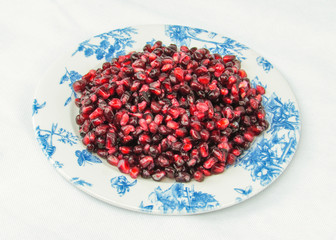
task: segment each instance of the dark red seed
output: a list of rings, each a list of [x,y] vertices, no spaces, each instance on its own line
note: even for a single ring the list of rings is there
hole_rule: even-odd
[[[200,171],[195,171],[194,175],[193,176],[196,181],[201,182],[204,180],[204,174]]]
[[[142,168],[146,168],[147,167],[152,163],[153,163],[154,159],[153,161],[153,157],[149,156],[144,156],[146,157],[142,157],[139,162]]]
[[[130,171],[130,166],[127,160],[123,159],[121,159],[120,161],[119,159],[118,165],[118,169],[123,173],[128,174]]]
[[[136,167],[132,167],[130,170],[130,177],[134,179],[136,179],[138,176],[140,172],[140,169],[139,168],[135,166]]]
[[[166,172],[164,171],[159,171],[157,172],[152,175],[152,179],[156,181],[160,181],[166,176]]]

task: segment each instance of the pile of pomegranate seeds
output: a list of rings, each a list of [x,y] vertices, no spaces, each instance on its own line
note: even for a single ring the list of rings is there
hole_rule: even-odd
[[[227,55],[223,57],[218,54],[212,54],[206,49],[189,48],[185,46],[180,47],[180,52],[173,43],[167,47],[163,46],[159,40],[153,46],[147,45],[143,48],[143,52],[132,52],[105,63],[98,70],[91,70],[80,80],[73,83],[73,89],[82,96],[74,101],[81,111],[76,118],[82,140],[88,151],[95,152],[113,166],[117,166],[122,173],[130,174],[133,179],[140,175],[144,178],[151,178],[158,182],[165,177],[172,178],[179,182],[188,182],[193,178],[197,181],[203,181],[205,176],[222,173],[227,165],[232,164],[248,148],[255,137],[267,129],[268,123],[265,118],[265,112],[261,103],[265,91],[262,86],[252,87],[245,71],[240,68],[240,62],[234,55]]]

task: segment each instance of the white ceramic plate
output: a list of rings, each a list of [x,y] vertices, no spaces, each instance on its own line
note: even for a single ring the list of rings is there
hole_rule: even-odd
[[[38,142],[49,161],[59,173],[75,186],[89,194],[113,205],[133,210],[159,214],[177,214],[175,215],[202,213],[221,209],[236,204],[253,196],[271,184],[286,168],[293,156],[299,140],[300,126],[299,110],[295,97],[283,76],[268,61],[246,46],[232,39],[201,29],[172,25],[146,25],[113,30],[93,37],[81,43],[69,54],[60,59],[50,70],[38,86],[33,105],[33,122]],[[150,179],[144,179],[140,177],[136,180],[131,179],[128,175],[124,175],[104,160],[87,152],[79,137],[78,128],[74,120],[79,111],[74,102],[76,95],[71,86],[73,82],[79,79],[91,69],[100,67],[103,62],[108,61],[113,57],[135,50],[140,52],[146,43],[153,43],[157,40],[161,40],[165,45],[174,44],[209,48],[212,53],[227,54],[235,54],[242,62],[242,68],[245,69],[252,83],[262,85],[267,89],[263,101],[270,126],[269,130],[257,139],[246,153],[235,165],[228,168],[224,173],[206,178],[204,182],[177,183],[168,180],[161,182],[156,182]]]

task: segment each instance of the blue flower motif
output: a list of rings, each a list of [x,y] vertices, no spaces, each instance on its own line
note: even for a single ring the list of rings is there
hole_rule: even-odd
[[[78,178],[79,177],[75,177],[70,180],[73,184],[77,185],[86,186],[87,186],[91,187],[92,185],[92,184]]]
[[[181,212],[194,213],[214,208],[219,206],[218,201],[214,197],[214,196],[207,193],[203,193],[200,191],[195,191],[193,185],[189,188],[184,186],[184,184],[180,183],[174,183],[172,186],[165,190],[162,190],[160,186],[154,189],[153,193],[150,193],[147,200],[141,202],[139,207],[144,211],[150,212],[156,210],[166,213]]]
[[[252,193],[252,186],[250,186],[252,185],[248,186],[244,189],[238,188],[234,188],[234,189],[237,193],[241,194],[241,196],[236,198],[236,201],[239,202],[243,200],[243,198],[245,198]]]
[[[45,108],[46,102],[45,100],[42,104],[38,104],[37,100],[35,98],[33,104],[32,108],[33,112],[32,115],[33,115],[37,114],[39,109],[42,109],[44,106]]]
[[[287,162],[290,157],[294,154],[298,141],[298,133],[300,124],[299,113],[292,101],[283,102],[274,92],[270,97],[263,96],[263,103],[266,113],[266,117],[270,125],[266,135],[248,152],[235,164],[242,166],[249,171],[253,181],[259,181],[262,186],[264,186],[270,183],[283,171],[282,165]],[[257,76],[256,78],[251,81],[253,85],[261,85]]]
[[[81,166],[85,166],[85,163],[90,163],[88,164],[97,163],[102,163],[102,162],[98,157],[94,156],[89,152],[86,150],[81,150],[83,151],[77,150],[75,153],[75,154],[78,158],[77,161],[80,167]]]
[[[84,52],[85,57],[89,57],[95,55],[97,60],[101,60],[105,57],[105,61],[111,61],[112,58],[125,54],[125,47],[132,47],[135,41],[131,38],[133,34],[138,34],[134,28],[129,27],[127,28],[119,29],[115,30],[95,36],[91,39],[85,41],[80,44],[76,51],[72,54],[73,56],[78,52]],[[99,44],[95,44],[97,39],[101,40]]]
[[[183,26],[173,25],[166,25],[165,30],[166,35],[175,43],[179,46],[184,45],[190,47],[191,40],[196,40],[204,43],[204,47],[208,48],[212,53],[217,53],[223,55],[236,55],[239,60],[246,59],[241,52],[249,48],[241,44],[234,40],[227,37],[221,37],[222,41],[218,42],[210,39],[214,39],[217,34],[213,32],[209,32],[205,30]]]
[[[133,186],[137,183],[137,180],[134,180],[132,183],[128,181],[126,177],[124,176],[118,176],[120,177],[115,177],[110,180],[112,188],[116,188],[118,193],[120,197],[124,195],[127,192],[129,192],[129,188]]]
[[[56,129],[58,128],[58,124],[52,124],[51,130],[44,130],[40,129],[40,125],[36,127],[36,132],[37,140],[41,146],[43,151],[49,159],[54,153],[56,149],[56,148],[53,144],[53,138],[56,137],[58,141],[59,141],[65,144],[69,144],[71,146],[77,143],[78,139],[78,137],[67,131],[62,128]]]
[[[262,57],[260,55],[256,60],[258,65],[263,67],[264,70],[267,74],[272,68],[273,70],[273,65],[268,61]]]
[[[57,161],[55,161],[53,165],[55,168],[61,168],[65,165],[64,164]]]
[[[80,79],[81,79],[82,76],[77,72],[72,70],[72,71],[69,72],[66,67],[66,72],[62,77],[60,81],[60,84],[62,84],[66,82],[68,82],[68,86],[70,87],[71,91],[72,91],[70,96],[65,102],[64,106],[67,106],[70,102],[73,95],[76,99],[77,97],[77,95],[75,91],[74,91],[72,86],[74,82]]]

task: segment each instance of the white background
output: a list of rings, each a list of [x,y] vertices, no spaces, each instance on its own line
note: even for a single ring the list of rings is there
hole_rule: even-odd
[[[336,184],[335,177],[336,165],[335,148],[336,46],[336,1],[328,0],[218,1],[207,0],[195,1],[172,0],[130,1],[90,1],[42,0],[28,1],[0,0],[0,196],[0,239],[192,239],[336,239]],[[235,39],[260,53],[284,74],[297,97],[302,113],[302,131],[299,147],[292,162],[280,178],[262,193],[238,205],[209,214],[181,217],[147,215],[117,208],[101,202],[78,190],[62,178],[47,161],[35,140],[31,120],[34,89],[49,67],[67,48],[76,48],[78,43],[94,35],[121,27],[150,23],[162,23],[186,25],[203,28]]]

